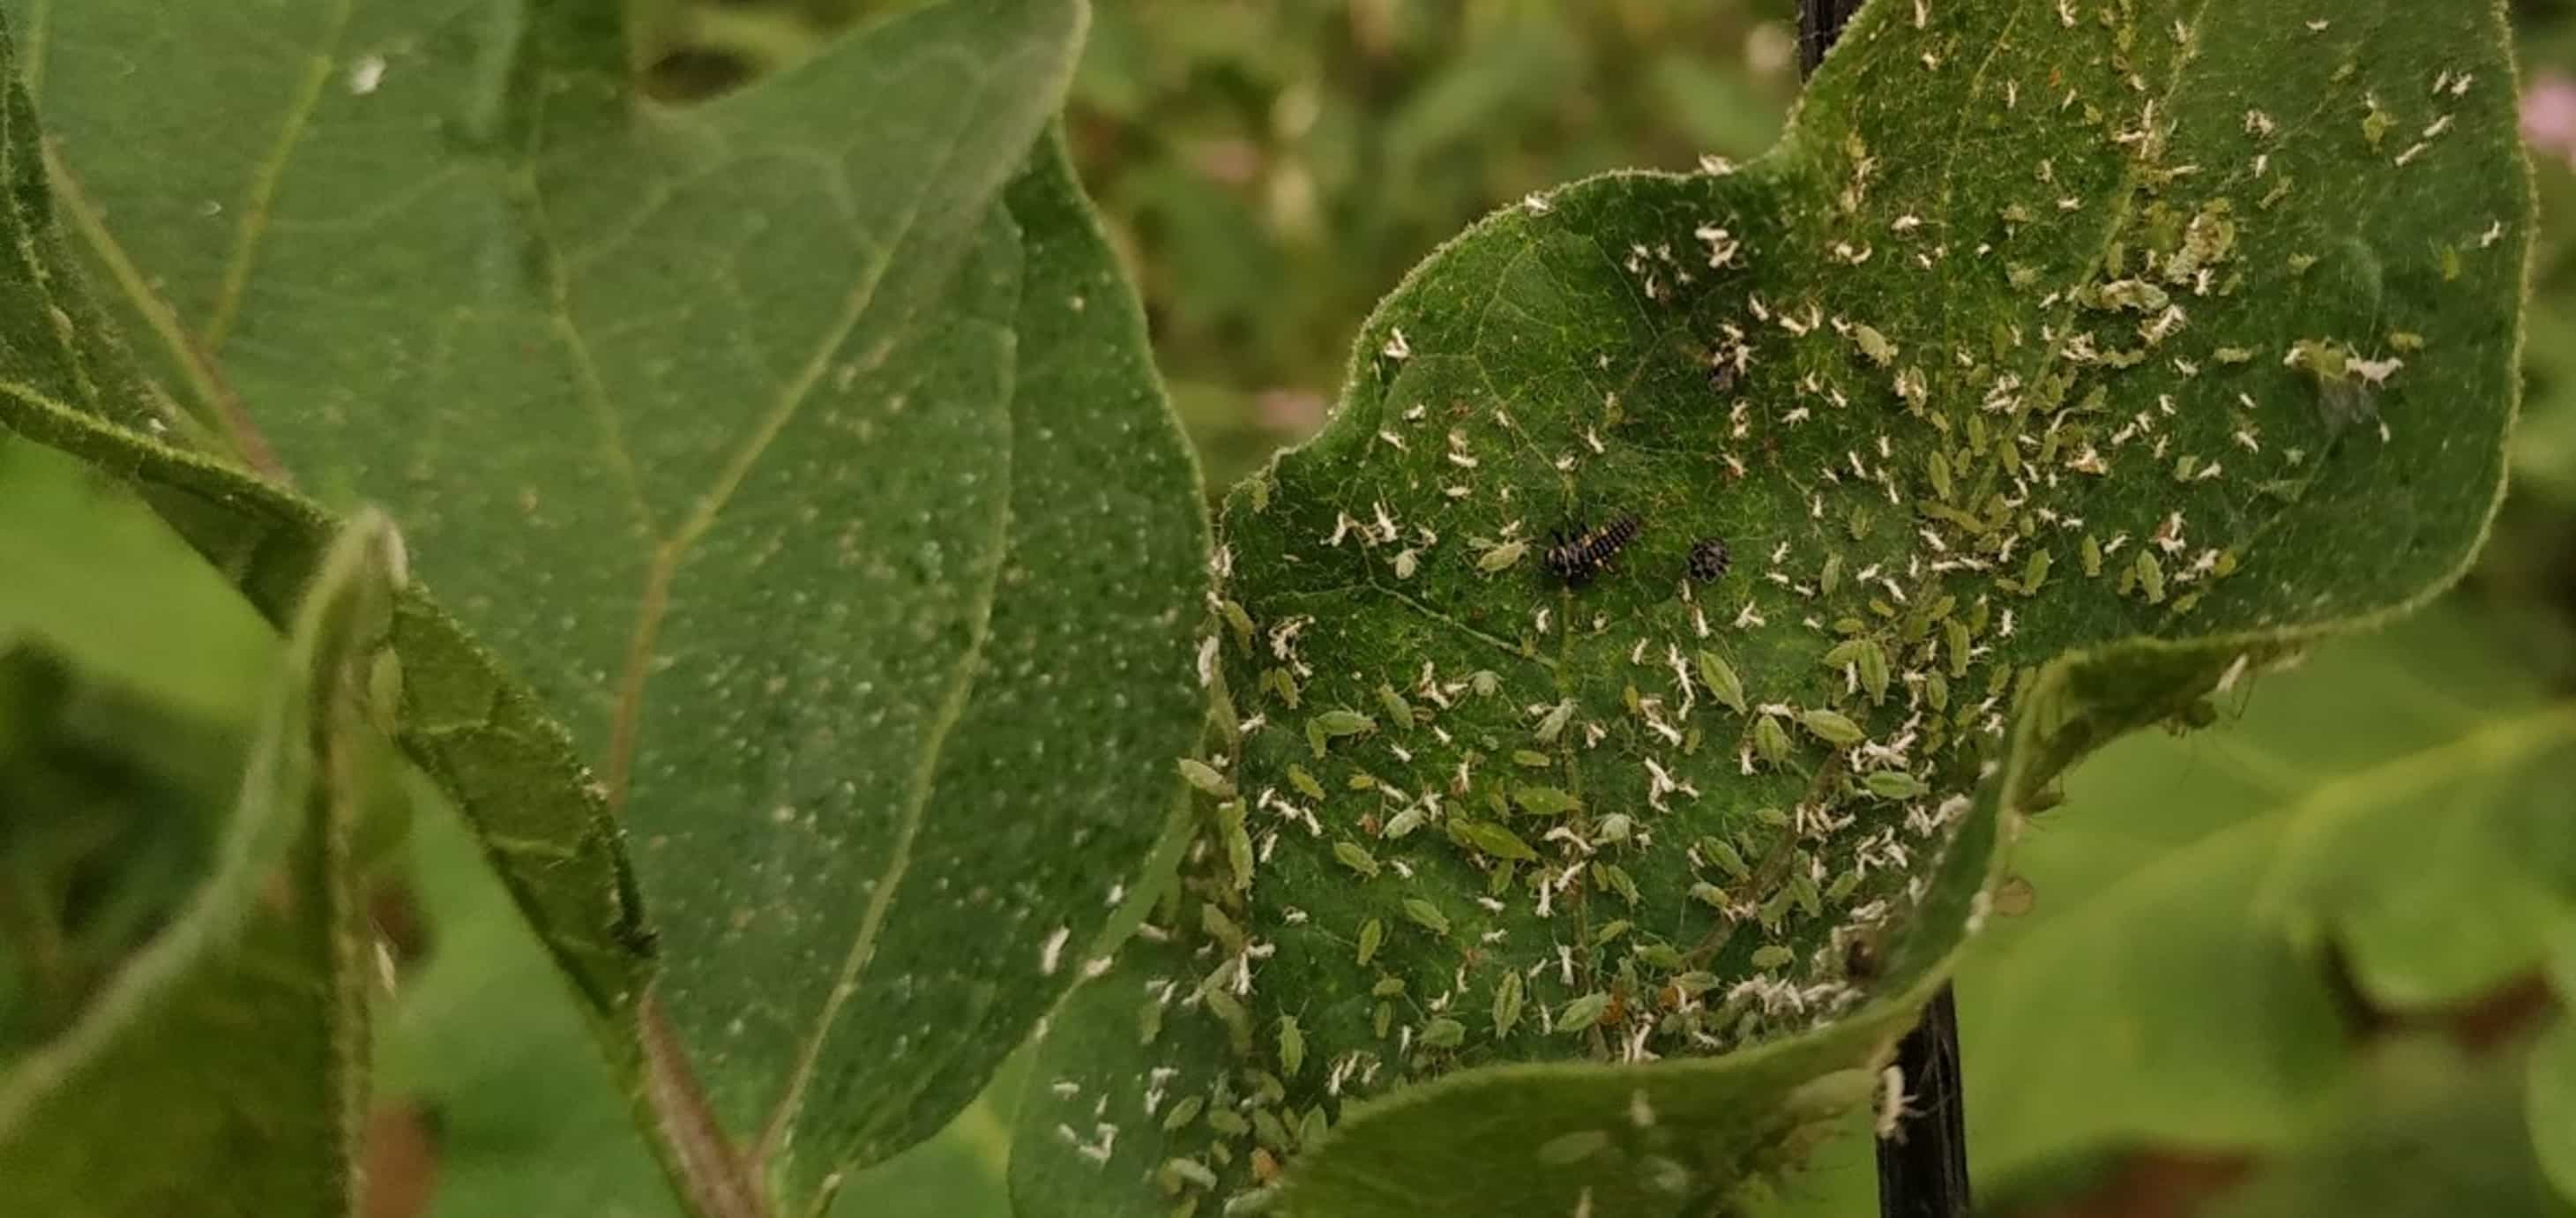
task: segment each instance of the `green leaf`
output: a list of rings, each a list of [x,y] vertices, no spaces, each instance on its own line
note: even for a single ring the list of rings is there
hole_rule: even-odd
[[[1867,7],[1809,89],[1791,131],[1765,159],[1729,175],[1614,174],[1541,194],[1472,228],[1411,274],[1363,330],[1335,419],[1227,502],[1228,584],[1264,645],[1225,666],[1247,719],[1287,713],[1261,674],[1287,664],[1309,705],[1357,705],[1383,682],[1423,714],[1315,758],[1292,731],[1247,731],[1233,779],[1258,793],[1298,760],[1335,796],[1309,814],[1340,827],[1414,803],[1481,818],[1514,795],[1510,750],[1534,738],[1559,756],[1549,781],[1578,804],[1538,861],[1507,869],[1421,833],[1374,849],[1389,875],[1363,884],[1323,859],[1324,842],[1281,823],[1246,896],[1216,893],[1194,864],[1182,899],[1239,900],[1258,968],[1201,960],[1139,949],[1101,984],[1126,1003],[1155,978],[1219,973],[1254,1017],[1296,1011],[1315,1062],[1361,1064],[1289,1084],[1277,1105],[1325,1112],[1333,1132],[1267,1177],[1235,1140],[1211,1202],[1260,1195],[1288,1213],[1664,1214],[1708,1210],[1790,1155],[1784,1095],[1822,1076],[1865,1075],[1810,1097],[1859,1102],[1867,1069],[1982,911],[2000,820],[2102,741],[2190,709],[2236,659],[2409,606],[2457,574],[2492,515],[2513,401],[2522,262],[2532,223],[2501,18],[2483,2],[2341,4],[2322,33],[2277,7],[2160,0],[2062,18],[2055,0]],[[1041,1069],[1094,1083],[1168,1070],[1166,1090],[1253,1095],[1223,1039],[1182,1033],[1205,1016],[1180,1001],[1151,1047],[1079,1023],[1135,1018],[1108,999],[1056,1021]],[[1376,971],[1423,997],[1482,992],[1505,970],[1524,973],[1533,1012],[1602,992],[1620,1000],[1583,1036],[1469,1038],[1427,1059],[1413,1048],[1421,1016],[1360,999]],[[1206,1145],[1131,1128],[1101,1164],[1034,1144],[1013,1166],[1032,1215],[1125,1212],[1144,1166]],[[1653,829],[1609,848],[1641,892],[1637,930],[1598,946],[1591,930],[1627,912],[1587,866],[1609,816]],[[1447,935],[1392,934],[1367,971],[1343,947],[1361,923],[1420,903],[1444,912]],[[2033,550],[2077,550],[2089,536],[2108,554],[2104,575],[2025,583]],[[1755,714],[1749,723],[1702,692],[1692,653],[1721,645]],[[1562,1134],[1612,1130],[1617,1153],[1560,1164],[1537,1152]],[[1677,971],[1640,952],[1719,979],[1702,1002],[1664,1002]],[[1738,557],[1724,576],[1694,579],[1687,555],[1713,537]],[[2357,129],[2371,95],[2404,124],[2375,152]],[[1870,796],[1868,775],[1899,769],[1923,782],[1920,798]],[[1691,844],[1727,839],[1755,873],[1741,882]],[[1844,976],[1854,935],[1889,946],[1878,968]],[[1775,944],[1802,966],[1766,984],[1749,965]],[[1035,1135],[1068,1114],[1037,1096],[1023,1125]],[[2391,329],[2427,338],[2392,367]],[[2138,555],[2155,554],[2161,588],[2138,586]],[[1541,552],[1496,571],[1491,555],[1514,544]],[[1853,638],[1849,675],[1818,660]]]
[[[2155,1140],[2262,1150],[2292,1140],[2350,1065],[2336,973],[2383,1010],[2431,1012],[2462,1006],[2536,970],[2547,956],[2549,932],[2576,899],[2576,831],[2562,813],[2576,773],[2576,706],[2550,700],[2546,684],[2478,618],[2454,605],[2374,636],[2337,643],[2290,673],[2242,676],[2244,719],[2225,732],[2121,742],[2072,775],[2066,807],[2049,813],[2016,854],[2038,905],[1972,951],[1959,985],[1970,1111],[1981,1165],[2000,1174],[2088,1149]]]
[[[2296,1218],[2324,1214],[2371,1218],[2470,1212],[2500,1218],[2564,1218],[2568,1201],[2554,1194],[2520,1127],[2522,1112],[2512,1058],[2480,1060],[2437,1041],[2399,1043],[2380,1053],[2339,1097],[2337,1119],[2195,1212],[2202,1218]]]
[[[351,1213],[356,1203],[355,1159],[365,1092],[365,987],[372,983],[351,848],[380,712],[370,693],[401,573],[399,548],[380,518],[362,518],[326,558],[284,649],[232,589],[132,497],[64,456],[0,436],[0,506],[12,579],[0,595],[0,854],[14,880],[0,928],[0,1166],[14,1204],[39,1212],[92,1215]],[[124,598],[150,592],[155,619],[141,622]],[[137,669],[144,656],[170,661],[163,671]]]
[[[539,5],[521,30],[466,8],[301,1],[240,38],[233,13],[117,3],[49,10],[32,73],[59,140],[60,203],[174,396],[214,418],[235,398],[304,487],[383,502],[408,527],[426,583],[500,658],[488,664],[424,605],[405,624],[406,742],[460,804],[612,1035],[645,1029],[621,1054],[662,1110],[669,1153],[717,1211],[764,1191],[792,1209],[828,1191],[844,1172],[927,1135],[967,1101],[1066,984],[1154,836],[1203,707],[1189,668],[1208,552],[1195,475],[1147,363],[1141,320],[1046,124],[1060,99],[1085,13],[1078,0],[956,0],[891,17],[778,74],[705,105],[667,107],[636,95],[615,3]],[[54,391],[18,395],[14,422],[158,477],[176,460],[135,439],[81,428]],[[640,929],[609,816],[624,826],[660,956],[641,1010]],[[169,86],[142,92],[118,84],[140,65]],[[276,516],[307,509],[268,491]]]

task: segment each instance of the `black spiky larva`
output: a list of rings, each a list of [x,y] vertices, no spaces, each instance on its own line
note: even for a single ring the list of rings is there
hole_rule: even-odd
[[[1724,576],[1730,566],[1730,553],[1723,540],[1711,537],[1701,539],[1694,543],[1689,555],[1688,570],[1691,577],[1700,582],[1711,582]]]
[[[1587,582],[1605,568],[1610,558],[1636,537],[1643,525],[1634,513],[1623,514],[1604,524],[1573,531],[1557,530],[1543,559],[1545,568],[1566,584],[1577,585]]]

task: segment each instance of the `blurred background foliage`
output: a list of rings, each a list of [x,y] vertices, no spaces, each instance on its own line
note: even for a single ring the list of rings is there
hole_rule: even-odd
[[[2525,356],[2528,388],[2511,492],[2490,547],[2468,581],[2417,622],[2327,646],[2293,671],[2254,679],[2218,709],[2227,730],[2124,740],[2071,778],[2066,804],[2033,824],[1991,930],[1975,945],[1959,979],[1974,1165],[1985,1213],[2057,1218],[2211,1215],[2576,1215],[2576,873],[2576,703],[2576,0],[2517,0],[2526,120],[2543,208]],[[1705,157],[1750,158],[1772,142],[1797,92],[1789,0],[1101,0],[1065,122],[1084,179],[1145,298],[1159,363],[1205,462],[1212,496],[1321,424],[1360,320],[1412,265],[1476,217],[1529,191],[1611,168],[1692,169]],[[673,1213],[568,1009],[551,1009],[547,966],[460,835],[424,816],[415,847],[418,941],[387,1019],[374,1214]],[[704,94],[792,61],[822,35],[910,0],[670,0],[671,55],[653,65],[670,95]],[[849,1183],[836,1214],[1004,1218],[1007,1115],[1022,1080],[1013,1069],[946,1135]],[[1875,1213],[1866,1115],[1778,1192],[1775,1216]]]

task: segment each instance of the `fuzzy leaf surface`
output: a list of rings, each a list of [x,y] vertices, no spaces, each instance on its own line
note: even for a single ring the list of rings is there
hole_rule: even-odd
[[[955,0],[890,17],[773,76],[705,104],[666,106],[634,86],[619,5],[288,3],[268,12],[110,4],[30,10],[40,102],[58,115],[58,196],[161,382],[188,417],[254,419],[261,439],[231,434],[244,461],[266,451],[325,503],[363,495],[404,521],[427,585],[492,657],[424,602],[412,616],[407,742],[463,808],[612,1035],[691,1177],[729,1182],[694,1201],[707,1210],[809,1206],[855,1166],[919,1140],[964,1104],[1064,985],[1159,826],[1172,772],[1200,717],[1186,637],[1206,582],[1196,476],[1152,375],[1135,306],[1046,125],[1061,96],[1085,15],[1079,0]],[[659,950],[648,992],[637,912],[637,888]]]
[[[1149,937],[1057,1022],[1025,1115],[1015,1194],[1028,1215],[1102,1215],[1258,1193],[1295,1215],[1703,1213],[1795,1154],[1821,1118],[1870,1098],[1873,1061],[1979,916],[2000,825],[2070,762],[2119,732],[2164,718],[2293,641],[2408,607],[2454,576],[2483,533],[2501,483],[2531,210],[2502,18],[2482,2],[2342,4],[2327,16],[2192,0],[2101,4],[1875,3],[1851,25],[1774,151],[1737,171],[1611,175],[1536,196],[1472,228],[1415,271],[1363,329],[1339,410],[1322,435],[1231,495],[1223,520],[1221,667],[1242,740],[1214,759],[1239,798],[1205,800],[1203,840]],[[1518,864],[1482,846],[1498,824],[1542,854]]]

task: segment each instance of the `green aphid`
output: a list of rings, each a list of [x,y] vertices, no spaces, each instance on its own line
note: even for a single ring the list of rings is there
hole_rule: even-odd
[[[1248,890],[1252,884],[1255,861],[1253,846],[1246,827],[1241,801],[1230,801],[1219,808],[1219,822],[1222,830],[1234,887],[1238,890]]]
[[[1465,1028],[1461,1022],[1447,1017],[1435,1017],[1424,1024],[1416,1043],[1427,1049],[1453,1048],[1463,1043]]]
[[[1863,783],[1871,793],[1885,799],[1904,800],[1920,797],[1928,791],[1926,784],[1912,774],[1901,771],[1880,771],[1869,774]]]
[[[1638,943],[1630,949],[1633,957],[1639,962],[1651,968],[1665,972],[1679,971],[1684,967],[1685,959],[1679,951],[1667,944],[1652,941]]]
[[[1286,1087],[1283,1081],[1266,1071],[1249,1067],[1243,1074],[1252,1087],[1251,1097],[1255,1105],[1265,1107],[1279,1105],[1286,1098]]]
[[[1516,970],[1503,970],[1495,986],[1491,1011],[1497,1039],[1507,1036],[1517,1024],[1522,1011],[1524,998],[1522,977]]]
[[[1749,705],[1740,678],[1725,660],[1707,649],[1694,652],[1694,659],[1699,677],[1717,701],[1739,714],[1746,713]]]
[[[1939,712],[1947,709],[1949,702],[1949,684],[1947,678],[1937,670],[1925,673],[1924,688],[1924,698],[1934,711]]]
[[[1446,937],[1450,931],[1450,923],[1445,915],[1439,908],[1428,901],[1420,898],[1406,898],[1402,904],[1409,919],[1440,937]]]
[[[1336,841],[1334,851],[1337,860],[1354,872],[1366,879],[1375,879],[1380,873],[1379,864],[1367,849],[1354,842],[1345,839]]]
[[[1776,716],[1766,714],[1756,718],[1753,729],[1753,749],[1765,762],[1776,765],[1786,763],[1791,753],[1791,743]]]
[[[1149,999],[1139,1009],[1139,1045],[1151,1046],[1158,1040],[1166,1007],[1161,1000]]]
[[[1320,782],[1300,765],[1292,762],[1287,767],[1288,778],[1294,788],[1309,799],[1321,801],[1327,797],[1327,792]]]
[[[1371,962],[1383,942],[1384,926],[1380,919],[1370,918],[1362,926],[1358,934],[1357,961],[1363,968]]]
[[[1634,880],[1624,868],[1615,863],[1597,862],[1592,865],[1592,874],[1596,886],[1618,895],[1632,909],[1641,902],[1642,894]]]
[[[1832,597],[1840,588],[1843,572],[1843,558],[1838,552],[1828,556],[1820,572],[1819,585],[1821,596]]]
[[[1491,670],[1478,670],[1470,674],[1469,683],[1471,689],[1478,697],[1492,697],[1499,691],[1501,680],[1499,674]]]
[[[1625,813],[1613,813],[1603,817],[1594,827],[1593,839],[1597,844],[1608,845],[1622,844],[1630,840],[1634,831],[1634,820]]]
[[[1321,1104],[1306,1110],[1296,1130],[1300,1145],[1312,1146],[1328,1132],[1328,1119]]]
[[[1698,843],[1702,856],[1708,861],[1727,873],[1732,878],[1740,881],[1751,878],[1751,868],[1732,845],[1716,837],[1702,837]]]
[[[1888,657],[1880,644],[1873,639],[1863,639],[1854,665],[1862,688],[1873,704],[1882,703],[1890,686],[1891,675]]]
[[[1239,952],[1244,949],[1246,941],[1243,933],[1214,902],[1202,902],[1200,906],[1202,927],[1210,936],[1214,938],[1230,952]]]
[[[1377,726],[1374,719],[1363,713],[1345,709],[1337,709],[1320,713],[1309,720],[1310,734],[1319,733],[1328,740],[1374,732]]]
[[[1375,776],[1364,771],[1355,771],[1345,779],[1347,790],[1362,791],[1373,789],[1379,784]]]
[[[1843,641],[1827,649],[1820,658],[1820,663],[1827,668],[1838,671],[1856,664],[1860,649],[1868,641],[1863,637],[1854,637]]]
[[[1301,692],[1293,674],[1285,668],[1273,667],[1265,670],[1258,684],[1258,689],[1273,692],[1288,709],[1297,709],[1301,703]]]
[[[1203,761],[1193,758],[1182,758],[1177,761],[1179,772],[1190,785],[1200,791],[1221,800],[1234,798],[1236,791],[1234,785],[1224,774]]]
[[[1477,852],[1500,859],[1533,860],[1539,856],[1526,842],[1506,828],[1488,821],[1452,821],[1450,831],[1455,839]]]
[[[1205,1098],[1199,1095],[1194,1094],[1183,1097],[1174,1103],[1162,1118],[1161,1127],[1166,1132],[1178,1131],[1191,1123],[1205,1107]]]
[[[1292,1079],[1300,1073],[1305,1056],[1305,1041],[1295,1015],[1282,1015],[1277,1023],[1277,1038],[1278,1056],[1282,1074]]]
[[[1849,747],[1866,739],[1866,733],[1852,720],[1840,713],[1829,709],[1817,708],[1802,712],[1801,722],[1811,734],[1835,747]]]
[[[1755,950],[1751,957],[1752,967],[1757,970],[1767,971],[1779,968],[1792,962],[1796,956],[1789,947],[1777,945],[1768,945]]]
[[[1548,786],[1523,785],[1514,788],[1513,801],[1527,814],[1539,816],[1561,816],[1580,811],[1580,802],[1571,795],[1560,789]]]
[[[1252,1113],[1253,1129],[1256,1141],[1274,1151],[1284,1153],[1294,1148],[1293,1138],[1285,1124],[1268,1108],[1255,1108]]]
[[[1705,971],[1692,971],[1679,974],[1671,978],[1671,984],[1686,997],[1696,997],[1715,989],[1720,983],[1720,979],[1713,973]]]
[[[1208,987],[1201,990],[1203,1006],[1227,1027],[1233,1050],[1239,1056],[1248,1056],[1251,1049],[1251,1030],[1248,1012],[1235,998],[1221,987]]]
[[[1208,1109],[1207,1120],[1211,1128],[1221,1134],[1234,1137],[1239,1137],[1251,1132],[1252,1126],[1240,1113],[1230,1108],[1221,1106]]]
[[[1568,698],[1559,702],[1546,713],[1533,733],[1534,739],[1540,744],[1551,744],[1560,736],[1570,721],[1576,708],[1575,700]]]
[[[1391,998],[1403,994],[1407,988],[1406,980],[1393,976],[1384,976],[1372,985],[1371,996],[1378,998]]]
[[[1803,913],[1810,917],[1820,916],[1822,907],[1821,894],[1811,874],[1800,872],[1790,877],[1787,890]]]
[[[1632,925],[1628,920],[1611,920],[1593,933],[1592,945],[1597,948],[1611,943],[1630,930]]]
[[[1852,338],[1861,352],[1874,363],[1881,367],[1890,366],[1900,353],[1900,349],[1875,328],[1865,324],[1855,324],[1851,331]]]
[[[1723,910],[1729,906],[1731,902],[1726,891],[1718,885],[1704,881],[1692,884],[1688,892],[1690,896],[1713,909]]]
[[[1926,464],[1930,482],[1936,497],[1943,502],[1950,501],[1954,495],[1951,464],[1944,454],[1936,450],[1928,456]]]
[[[1554,758],[1548,754],[1532,750],[1522,749],[1513,751],[1513,761],[1520,766],[1530,768],[1546,768],[1554,766]]]
[[[1242,606],[1231,599],[1220,600],[1219,611],[1233,632],[1240,647],[1247,651],[1253,649],[1254,623]]]
[[[1237,707],[1221,673],[1219,673],[1210,694],[1210,716],[1220,739],[1229,750],[1239,749],[1241,738],[1241,719]]]
[[[1794,901],[1793,893],[1785,887],[1764,902],[1757,910],[1758,919],[1766,929],[1776,929],[1783,924]]]
[[[2021,582],[2024,595],[2035,595],[2045,583],[2053,561],[2051,551],[2043,548],[2033,551],[2026,563]]]
[[[1427,815],[1420,806],[1412,806],[1399,811],[1384,824],[1379,835],[1386,840],[1401,840],[1422,826],[1427,821]]]
[[[1479,570],[1489,575],[1504,571],[1517,564],[1527,551],[1527,543],[1519,539],[1498,544],[1484,551],[1478,558],[1476,564]]]
[[[1561,1010],[1556,1020],[1556,1031],[1565,1034],[1578,1033],[1593,1027],[1607,1010],[1610,998],[1607,993],[1593,992],[1572,999]]]
[[[2099,578],[2103,567],[2103,554],[2099,543],[2095,537],[2088,533],[2083,537],[2080,548],[2081,565],[2087,578]]]
[[[1828,903],[1839,904],[1851,896],[1857,889],[1863,878],[1858,870],[1844,872],[1825,890],[1824,897]]]
[[[1944,640],[1951,677],[1962,677],[1966,675],[1971,660],[1972,638],[1969,627],[1955,619],[1944,622]]]
[[[2141,549],[2134,567],[2137,583],[2149,604],[2160,604],[2165,600],[2166,590],[2163,571],[2152,550]]]
[[[1417,722],[1412,706],[1390,685],[1382,684],[1377,687],[1377,696],[1391,723],[1401,727],[1409,728]]]
[[[1386,1039],[1391,1028],[1394,1011],[1390,1003],[1382,1001],[1376,1004],[1373,1014],[1373,1031],[1376,1038],[1380,1040]]]

